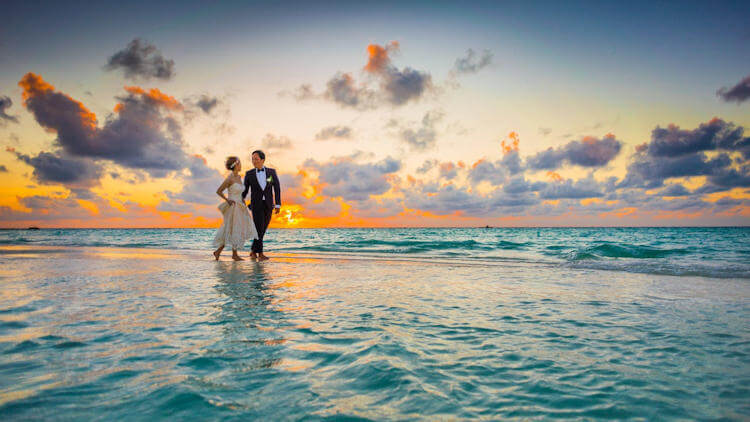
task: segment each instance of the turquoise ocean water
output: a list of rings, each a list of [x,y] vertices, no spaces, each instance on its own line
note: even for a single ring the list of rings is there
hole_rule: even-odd
[[[537,228],[531,229],[362,229],[270,230],[265,246],[273,260],[263,263],[210,260],[211,230],[3,230],[0,237],[0,420],[612,420],[748,420],[750,405],[750,228]]]
[[[342,256],[458,260],[481,263],[528,263],[670,275],[690,275],[729,278],[750,278],[750,227],[722,227],[718,228],[515,228],[353,229],[271,229],[266,237],[267,251],[274,252],[320,254]],[[0,230],[0,245],[104,246],[202,251],[210,250],[215,229],[49,229],[40,231],[18,230]]]

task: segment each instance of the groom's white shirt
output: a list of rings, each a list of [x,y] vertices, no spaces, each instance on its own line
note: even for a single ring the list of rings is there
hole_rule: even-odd
[[[258,182],[260,186],[263,191],[265,190],[267,183],[267,171],[265,167],[262,167],[263,171],[261,173],[257,168],[255,174]],[[276,204],[274,208],[280,208],[280,205]],[[265,200],[265,194],[262,199]]]
[[[265,167],[262,167],[263,171],[262,172],[256,169],[256,173],[255,174],[258,182],[262,190],[265,190],[267,183],[267,177]]]

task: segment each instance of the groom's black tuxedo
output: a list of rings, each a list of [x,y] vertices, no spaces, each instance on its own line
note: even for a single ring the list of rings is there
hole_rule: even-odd
[[[258,170],[254,168],[246,172],[244,180],[245,189],[242,194],[243,201],[250,191],[250,203],[248,206],[251,212],[258,235],[258,239],[254,240],[251,248],[252,252],[263,253],[263,238],[266,230],[270,222],[274,206],[274,198],[276,207],[281,205],[280,185],[275,169],[265,167],[260,172],[265,174],[263,178],[267,181],[263,189],[258,179]]]

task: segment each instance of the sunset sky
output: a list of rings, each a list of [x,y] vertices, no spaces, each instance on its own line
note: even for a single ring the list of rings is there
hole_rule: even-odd
[[[306,2],[31,2],[10,0],[1,4],[0,56],[0,227],[219,227],[216,189],[227,173],[222,164],[228,155],[237,155],[248,170],[251,150],[262,148],[282,179],[282,212],[271,227],[748,225],[750,218],[750,2],[546,2]]]

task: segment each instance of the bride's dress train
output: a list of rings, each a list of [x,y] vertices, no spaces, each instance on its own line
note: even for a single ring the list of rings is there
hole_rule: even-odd
[[[228,199],[233,200],[234,204],[230,205],[226,202],[221,203],[218,207],[223,216],[223,223],[215,235],[213,243],[214,247],[229,246],[233,249],[240,249],[248,239],[257,239],[258,235],[248,208],[244,204],[241,195],[244,189],[244,185],[234,182],[227,188],[228,194]]]

